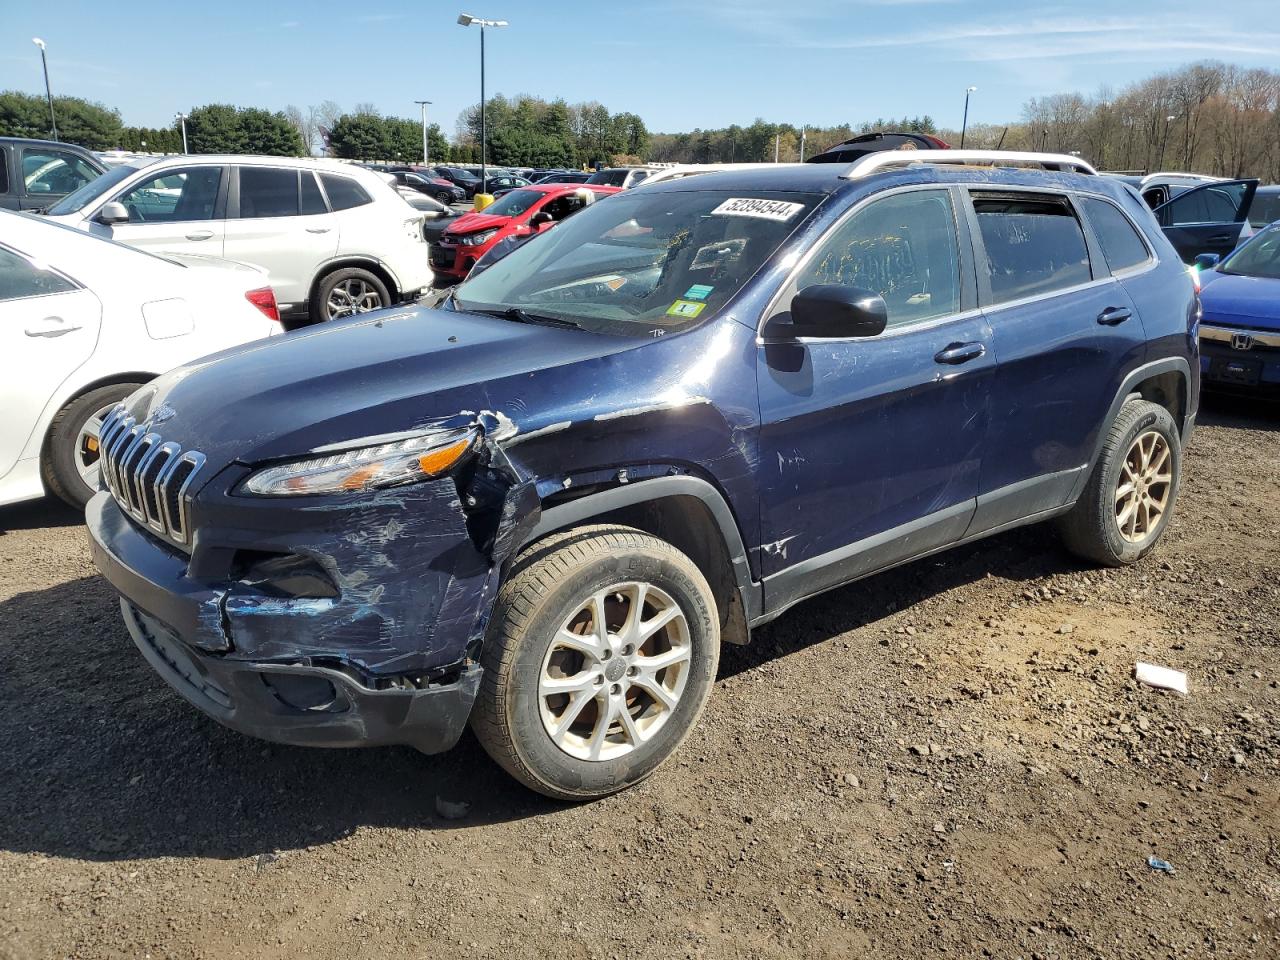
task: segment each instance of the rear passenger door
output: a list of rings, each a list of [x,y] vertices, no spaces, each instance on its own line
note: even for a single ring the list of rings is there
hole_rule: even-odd
[[[1254,178],[1209,183],[1184,192],[1156,208],[1154,212],[1166,236],[1185,263],[1191,263],[1200,253],[1214,253],[1223,258],[1234,249],[1241,239],[1251,204],[1259,181]]]
[[[319,265],[333,258],[339,243],[338,224],[328,208],[312,171],[252,165],[233,167],[232,189],[226,224],[224,257],[264,267],[269,271],[269,280],[281,310],[290,310],[306,302]]]
[[[778,607],[866,573],[957,541],[971,520],[988,426],[988,393],[994,366],[989,327],[977,307],[967,229],[958,215],[959,191],[930,187],[874,197],[845,217],[801,264],[765,320],[765,330],[786,330],[792,296],[812,284],[835,284],[876,292],[887,302],[888,326],[875,337],[766,342],[759,348],[760,468],[763,544],[761,558],[768,606]]]
[[[976,511],[969,533],[985,532],[1063,505],[1070,500],[1091,459],[1098,434],[1124,376],[1143,361],[1146,345],[1144,330],[1129,295],[1108,268],[1100,246],[1069,195],[1035,191],[971,190],[969,212],[978,248],[978,293],[991,326],[997,363],[991,395],[992,410]]]

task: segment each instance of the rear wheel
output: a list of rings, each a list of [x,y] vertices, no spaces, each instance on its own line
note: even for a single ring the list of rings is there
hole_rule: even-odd
[[[1147,554],[1162,536],[1172,516],[1180,479],[1181,457],[1180,436],[1172,416],[1163,406],[1136,399],[1126,402],[1109,430],[1101,455],[1075,507],[1059,521],[1064,543],[1076,554],[1110,567],[1132,564]]]
[[[451,192],[441,191],[436,194],[436,199],[441,203],[447,206],[451,205],[454,202],[453,197]]]
[[[520,559],[499,594],[482,655],[484,679],[471,722],[479,741],[501,766],[532,789],[558,799],[583,800],[601,797],[636,784],[651,774],[683,741],[697,720],[710,693],[718,661],[719,634],[715,603],[705,578],[690,559],[665,542],[627,527],[593,526],[564,533],[534,546]]]
[[[340,319],[391,306],[391,297],[387,287],[381,279],[370,271],[359,268],[343,268],[326,275],[318,285],[317,294],[311,308],[312,320],[318,322]]]
[[[48,489],[71,506],[81,510],[99,488],[100,456],[99,438],[103,419],[115,405],[141,386],[138,382],[109,385],[92,390],[71,401],[56,414],[52,422],[41,465],[43,481]]]

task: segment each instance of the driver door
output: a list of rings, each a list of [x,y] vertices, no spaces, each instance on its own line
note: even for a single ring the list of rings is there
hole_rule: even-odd
[[[154,253],[171,252],[223,257],[229,172],[225,165],[193,165],[188,167],[171,168],[136,181],[111,198],[124,205],[130,216],[129,222],[110,225],[91,220],[90,232]]]
[[[1223,258],[1238,245],[1245,230],[1248,212],[1259,181],[1255,178],[1207,183],[1184,192],[1155,208],[1154,212],[1165,234],[1185,263],[1192,263],[1200,253],[1213,253]]]
[[[785,331],[793,295],[811,284],[835,284],[880,294],[887,306],[888,326],[877,336],[766,341],[758,349],[762,526],[761,564],[768,607],[781,607],[872,571],[942,547],[962,537],[974,513],[989,418],[989,393],[996,364],[990,326],[978,310],[971,250],[955,193],[947,188],[913,189],[873,199],[855,210],[810,254],[773,308],[764,328]]]

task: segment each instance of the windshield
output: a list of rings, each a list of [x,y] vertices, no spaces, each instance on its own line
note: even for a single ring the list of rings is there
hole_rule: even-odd
[[[483,214],[506,217],[517,217],[529,210],[533,205],[546,196],[544,192],[519,189],[515,189],[499,198],[483,210]]]
[[[700,323],[715,315],[822,201],[823,195],[772,191],[647,191],[612,195],[602,199],[517,249],[459,287],[454,299],[459,309],[501,312],[515,307],[526,313],[566,320],[593,331],[639,336],[657,336]]]
[[[1219,272],[1228,274],[1270,279],[1280,279],[1280,229],[1270,228],[1262,232],[1232,254],[1218,267]]]
[[[122,181],[138,172],[138,167],[127,164],[115,167],[71,193],[52,206],[46,211],[49,215],[56,216],[78,212],[94,200],[111,190]]]

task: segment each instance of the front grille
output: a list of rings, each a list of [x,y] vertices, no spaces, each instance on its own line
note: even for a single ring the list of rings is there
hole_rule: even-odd
[[[123,403],[117,405],[104,420],[99,437],[100,465],[103,482],[121,508],[151,531],[186,549],[192,543],[189,522],[191,484],[205,462],[205,455],[193,450],[184,451],[178,443],[164,441],[162,437],[128,414]]]

